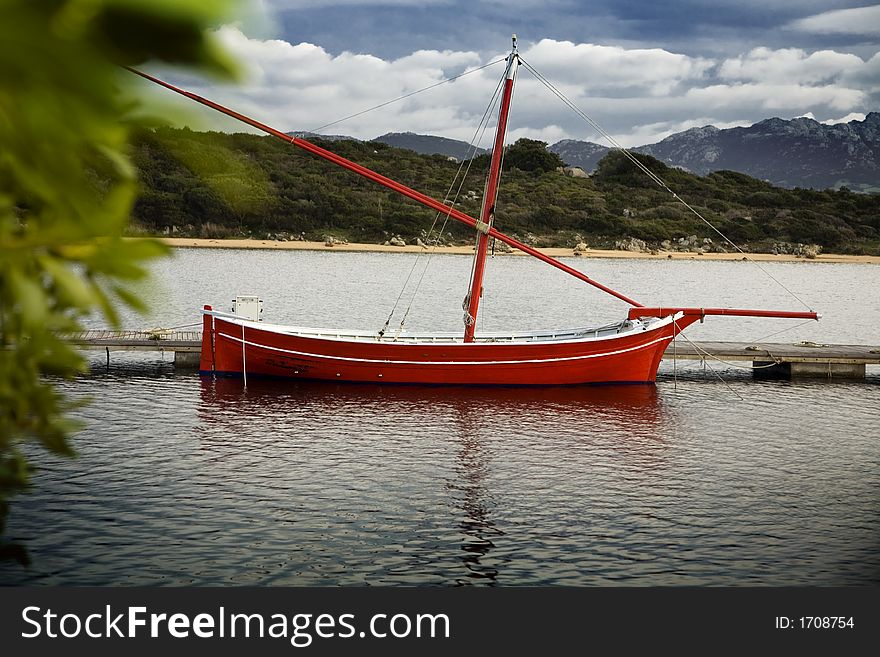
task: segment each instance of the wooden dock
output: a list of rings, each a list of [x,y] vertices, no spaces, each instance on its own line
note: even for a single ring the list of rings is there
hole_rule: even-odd
[[[880,365],[880,346],[860,345],[835,345],[807,342],[791,343],[757,344],[726,342],[695,342],[679,339],[665,351],[664,359],[693,360],[728,363],[750,362],[756,377],[771,378],[791,378],[808,377],[831,378],[865,378],[866,365]]]
[[[704,361],[710,365],[718,363],[750,363],[756,377],[775,377],[865,378],[867,365],[880,365],[880,346],[860,345],[833,345],[804,342],[794,343],[755,344],[728,342],[695,342],[680,338],[667,349],[663,360]],[[149,351],[174,353],[176,365],[182,367],[197,367],[201,343],[201,331],[182,331],[163,329],[136,331],[91,330],[68,336],[68,341],[83,349],[106,351],[108,365],[111,351]]]
[[[202,331],[183,331],[164,329],[149,329],[140,331],[122,330],[89,330],[66,336],[68,342],[82,349],[105,351],[108,365],[110,364],[110,351],[150,351],[164,353],[173,353],[175,365],[179,367],[198,368]]]
[[[139,331],[123,330],[90,330],[66,336],[69,343],[84,349],[91,349],[115,351],[160,351],[190,353],[200,351],[202,331],[180,331],[164,329],[140,330]]]

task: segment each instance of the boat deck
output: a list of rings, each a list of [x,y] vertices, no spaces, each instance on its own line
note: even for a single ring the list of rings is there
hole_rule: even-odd
[[[510,343],[559,342],[605,338],[644,330],[657,321],[652,319],[647,321],[632,320],[596,327],[536,332],[506,333],[485,333],[477,334],[474,339],[474,343]],[[336,340],[375,343],[380,341],[384,343],[418,344],[462,344],[464,340],[461,331],[442,333],[387,333],[380,339],[376,332],[350,331],[330,331],[323,329],[281,326],[261,323],[255,327],[271,330],[287,335]],[[231,319],[227,316],[217,315],[224,319]]]
[[[880,345],[839,345],[808,343],[771,343],[753,344],[738,342],[694,342],[679,338],[665,351],[664,360],[740,362],[754,363],[756,375],[785,376],[814,376],[826,378],[864,378],[866,365],[880,365]],[[198,365],[196,357],[194,364],[192,354],[199,354],[201,345],[201,331],[179,331],[154,329],[133,331],[91,330],[67,336],[69,342],[83,349],[106,351],[108,362],[110,351],[149,351],[175,353],[175,363],[183,365]]]

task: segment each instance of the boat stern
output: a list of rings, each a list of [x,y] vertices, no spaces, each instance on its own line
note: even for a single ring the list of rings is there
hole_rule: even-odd
[[[212,376],[215,371],[214,332],[214,319],[211,305],[205,305],[203,308],[203,323],[199,370],[199,374],[203,376]]]

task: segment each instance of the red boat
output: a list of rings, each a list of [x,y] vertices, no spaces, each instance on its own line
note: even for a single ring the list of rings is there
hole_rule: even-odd
[[[379,339],[376,333],[346,333],[264,324],[205,307],[200,371],[207,375],[251,375],[344,381],[436,384],[477,384],[532,385],[641,382],[653,382],[663,352],[677,331],[698,318],[678,312],[659,318],[647,317],[600,328],[546,333],[504,334],[478,334],[473,341],[465,342],[460,334],[403,334],[394,339]]]
[[[463,334],[399,334],[387,337],[384,332],[341,332],[334,330],[275,325],[260,321],[259,311],[226,313],[204,306],[200,374],[207,376],[258,376],[311,380],[432,384],[507,385],[555,385],[653,382],[664,351],[677,334],[695,321],[714,315],[819,319],[815,311],[803,312],[709,308],[648,307],[595,281],[583,273],[496,230],[493,225],[510,102],[520,58],[515,45],[506,60],[494,145],[479,219],[297,137],[293,137],[207,99],[130,68],[138,75],[358,174],[437,211],[441,215],[469,225],[476,230],[475,254],[470,286],[464,302],[465,317]],[[483,277],[490,239],[504,242],[618,298],[631,306],[626,319],[606,326],[556,331],[502,334],[476,332]],[[667,187],[633,158],[634,163]]]

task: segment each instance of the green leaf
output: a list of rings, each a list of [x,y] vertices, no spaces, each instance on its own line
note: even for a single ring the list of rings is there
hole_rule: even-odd
[[[122,240],[138,189],[127,146],[133,106],[138,102],[131,86],[119,84],[119,63],[138,63],[156,59],[230,76],[236,67],[220,49],[210,28],[231,17],[232,0],[0,0],[0,535],[4,533],[9,498],[27,485],[30,468],[17,446],[31,441],[56,454],[74,456],[68,437],[83,426],[74,416],[81,401],[71,402],[51,383],[54,376],[71,377],[86,370],[86,362],[77,350],[63,341],[62,334],[80,329],[77,319],[99,309],[112,324],[118,325],[117,301],[143,310],[143,303],[121,282],[145,277],[144,263],[168,252],[159,242]],[[0,538],[0,559],[28,560],[23,547]]]
[[[13,307],[17,306],[22,326],[29,330],[40,330],[47,320],[49,312],[46,293],[37,280],[27,277],[20,269],[12,269],[6,272],[9,283],[9,290]]]
[[[93,307],[96,301],[92,287],[83,280],[78,273],[71,270],[55,258],[49,255],[43,255],[38,258],[39,262],[52,279],[55,286],[59,304],[86,312]]]

